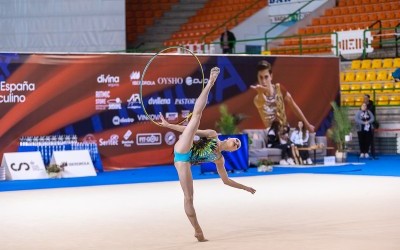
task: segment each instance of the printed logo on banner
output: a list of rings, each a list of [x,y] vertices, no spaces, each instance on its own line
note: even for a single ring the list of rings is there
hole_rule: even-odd
[[[84,142],[91,143],[97,143],[97,141],[94,135],[92,134],[87,134],[83,137],[82,141]]]
[[[167,120],[172,121],[177,119],[178,117],[178,112],[167,112],[165,116]]]
[[[96,91],[95,94],[95,109],[98,110],[106,110],[108,106],[107,101],[108,98],[110,98],[110,91]]]
[[[282,3],[292,3],[301,2],[301,0],[269,0],[269,5],[277,4]]]
[[[110,74],[106,75],[105,74],[101,74],[101,75],[97,77],[97,81],[99,84],[103,84],[105,83],[110,87],[118,87],[119,85],[120,80],[119,76],[111,76]]]
[[[194,104],[196,100],[196,98],[176,98],[175,101],[175,105],[194,105]]]
[[[131,147],[134,143],[134,141],[133,140],[129,140],[132,134],[132,131],[131,130],[127,130],[125,134],[123,136],[123,140],[121,142],[124,146],[125,147]]]
[[[193,84],[202,84],[202,78],[192,78],[191,76],[188,76],[187,78],[186,76],[185,83],[189,86]],[[204,83],[207,84],[209,80],[208,78],[205,78]]]
[[[133,123],[135,119],[130,117],[124,118],[125,117],[114,116],[112,119],[112,123],[116,126],[123,124],[126,124]]]
[[[138,133],[136,136],[136,143],[141,146],[144,145],[160,145],[161,143],[161,133]]]
[[[42,157],[39,151],[33,152],[24,152],[4,153],[1,165],[6,168],[6,173],[7,179],[14,180],[39,179],[47,179],[48,175],[45,168]]]
[[[174,133],[170,131],[166,133],[164,137],[164,139],[167,145],[172,145],[174,144],[176,140],[176,136],[175,133]]]
[[[157,79],[157,83],[161,85],[163,84],[166,85],[179,85],[183,84],[183,78],[181,77],[160,77]]]
[[[137,117],[139,121],[149,121],[150,119],[151,117],[151,119],[157,121],[155,120],[160,120],[160,115],[158,114],[148,114],[148,116],[144,114],[137,114]]]
[[[122,108],[122,102],[120,98],[118,97],[114,99],[108,99],[107,101],[108,105],[108,109],[111,110],[117,110]]]
[[[132,71],[130,75],[130,79],[132,83],[132,85],[139,85],[140,83],[141,74],[140,71],[134,71],[136,70]],[[156,84],[155,81],[152,81],[144,80],[142,84],[143,85],[154,85]]]
[[[135,94],[132,94],[130,98],[127,101],[127,108],[130,109],[137,109],[141,108],[141,106],[140,95],[137,93],[133,93]]]
[[[341,55],[358,54],[364,53],[363,52],[365,48],[366,52],[367,53],[372,53],[374,49],[371,45],[373,38],[371,31],[359,30],[351,30],[347,31],[343,31],[337,32],[338,48]],[[331,39],[332,45],[336,47],[336,38],[335,34],[331,34]],[[336,52],[336,48],[331,48],[332,52],[335,54]],[[364,41],[367,41],[368,45],[366,48],[364,46]]]
[[[23,103],[25,102],[27,97],[26,97],[25,93],[18,93],[21,92],[28,92],[26,91],[34,92],[36,88],[36,87],[35,83],[30,83],[27,81],[25,81],[17,83],[11,83],[4,81],[0,81],[0,103]]]
[[[163,98],[159,97],[155,98],[151,97],[148,101],[148,104],[151,105],[167,105],[171,104],[171,100],[168,98]]]
[[[119,136],[115,134],[110,135],[110,138],[106,139],[102,138],[99,139],[99,146],[118,146],[119,144]]]
[[[88,150],[68,150],[64,151],[54,151],[50,163],[60,165],[66,162],[66,165],[62,174],[62,178],[80,177],[89,176],[95,176],[97,175],[95,170]]]

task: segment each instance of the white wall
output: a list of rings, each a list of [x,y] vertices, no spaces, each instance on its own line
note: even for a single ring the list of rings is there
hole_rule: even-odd
[[[125,50],[126,39],[125,38],[125,0],[0,0],[0,52],[101,52],[108,51]]]

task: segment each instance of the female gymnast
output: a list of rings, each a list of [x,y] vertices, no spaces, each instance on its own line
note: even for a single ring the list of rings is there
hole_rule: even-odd
[[[224,184],[229,186],[247,191],[253,194],[257,191],[252,188],[233,181],[228,176],[224,166],[224,158],[220,151],[227,151],[231,152],[237,150],[241,145],[240,140],[235,138],[231,138],[221,141],[218,139],[217,132],[211,129],[203,130],[198,129],[203,111],[206,105],[209,93],[217,78],[220,71],[218,67],[211,68],[210,77],[208,83],[204,88],[195,103],[192,116],[186,126],[168,123],[161,114],[161,120],[160,125],[169,129],[175,130],[182,133],[178,140],[174,146],[174,164],[176,168],[184,195],[184,208],[187,216],[195,231],[195,236],[199,242],[207,241],[199,224],[193,204],[193,179],[191,171],[192,164],[196,164],[202,162],[212,162],[216,164],[218,173]],[[195,134],[201,138],[197,141],[194,141]]]

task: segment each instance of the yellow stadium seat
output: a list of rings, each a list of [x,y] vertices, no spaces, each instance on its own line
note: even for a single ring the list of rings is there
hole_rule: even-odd
[[[394,92],[394,82],[386,82],[384,83],[382,89],[383,87],[383,92],[387,93],[390,92]]]
[[[392,105],[400,105],[400,95],[393,95],[391,96],[390,96],[389,100],[389,104]]]
[[[356,96],[354,99],[354,105],[357,106],[362,106],[360,105],[364,102],[364,98],[363,95],[358,95],[360,96]]]
[[[354,106],[354,100],[355,102],[354,96],[350,95],[345,95],[347,96],[342,96],[342,100],[341,102],[343,106]]]
[[[392,68],[393,66],[393,59],[391,58],[387,58],[383,60],[383,63],[382,68]]]
[[[394,81],[394,79],[391,71],[389,71],[387,76],[387,80],[392,81]]]
[[[372,64],[371,68],[374,69],[380,69],[382,66],[382,60],[380,59],[373,59],[372,62]]]
[[[363,71],[358,71],[356,74],[355,81],[359,82],[361,81],[365,81],[366,73]]]
[[[355,83],[351,84],[350,85],[350,91],[353,93],[359,93],[359,92],[361,89],[361,84]]]
[[[365,80],[368,81],[375,81],[376,79],[376,72],[374,71],[368,71],[366,74]]]
[[[340,72],[340,82],[344,82],[345,80],[345,73],[344,72]]]
[[[391,67],[398,68],[400,67],[400,58],[395,58],[393,61],[393,66]]]
[[[364,59],[366,60],[362,60],[361,67],[361,69],[370,69],[371,67],[371,60],[369,59]]]
[[[394,92],[400,92],[400,82],[395,82],[394,84],[394,88],[395,88]]]
[[[372,90],[373,90],[377,93],[381,92],[382,90],[382,84],[380,83],[375,83],[373,84],[372,85]]]
[[[377,97],[376,104],[379,105],[388,105],[389,101],[389,97],[386,95],[380,95]]]
[[[345,82],[350,82],[355,80],[355,73],[352,71],[348,72],[345,74]]]
[[[361,86],[361,90],[363,93],[367,90],[371,90],[372,88],[372,84],[370,83],[363,83]]]
[[[360,69],[361,65],[361,61],[359,60],[353,60],[351,64],[351,69],[356,70],[356,69]]]
[[[340,87],[342,92],[346,92],[350,91],[350,86],[351,85],[342,83],[341,85],[340,83]]]
[[[386,70],[382,70],[377,73],[377,76],[376,80],[379,81],[385,81],[387,80],[387,76],[388,74]]]

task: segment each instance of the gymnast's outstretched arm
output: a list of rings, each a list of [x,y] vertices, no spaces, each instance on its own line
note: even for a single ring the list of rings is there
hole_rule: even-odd
[[[253,194],[257,191],[251,187],[249,187],[234,181],[228,177],[224,164],[225,164],[225,161],[223,155],[222,157],[215,161],[213,162],[215,163],[217,167],[217,171],[224,184],[235,188],[242,189],[249,192]]]
[[[183,132],[186,127],[186,126],[181,125],[177,124],[172,124],[165,120],[165,119],[161,113],[160,114],[161,121],[160,124],[163,127],[165,127],[179,132]],[[214,130],[210,129],[202,130],[198,129],[195,134],[201,137],[209,137],[207,138],[217,137],[217,132]]]

